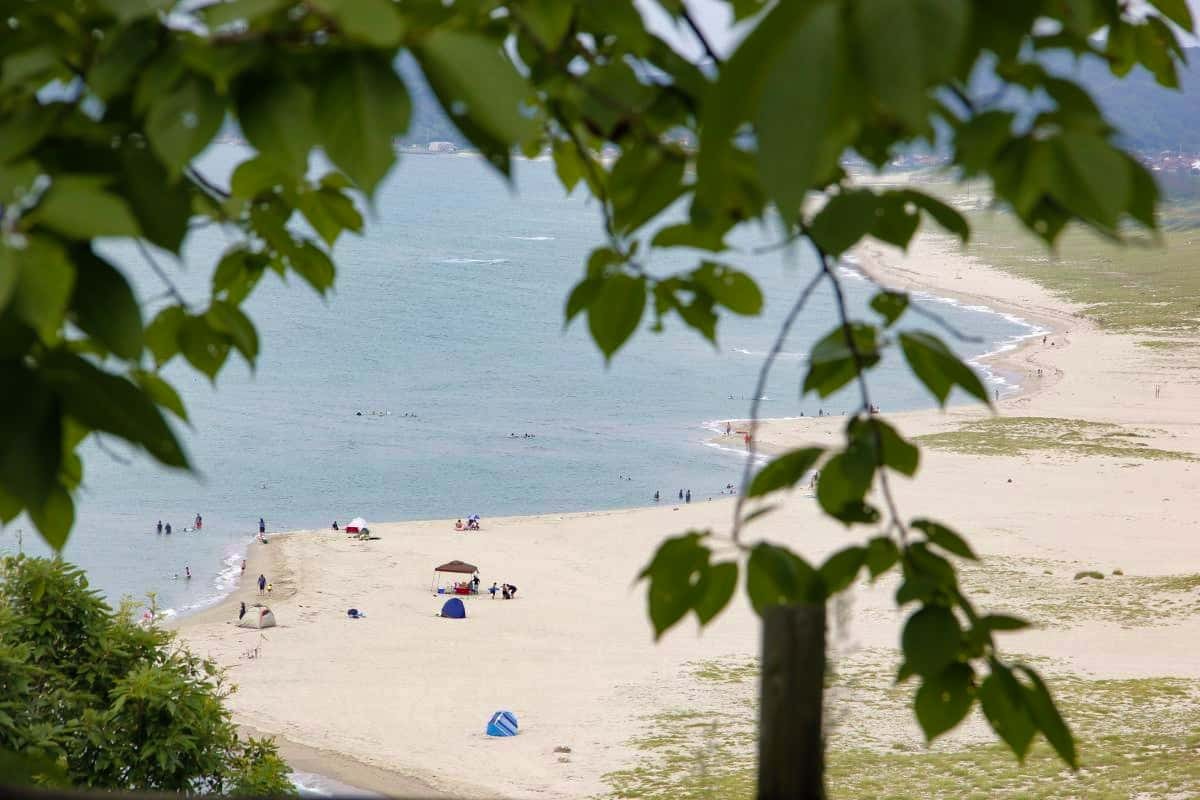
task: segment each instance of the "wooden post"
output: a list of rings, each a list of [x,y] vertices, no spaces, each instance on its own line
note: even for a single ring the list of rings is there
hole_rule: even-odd
[[[822,715],[825,662],[826,607],[822,605],[778,606],[766,609],[763,615],[763,634],[757,799],[762,800],[825,800]]]

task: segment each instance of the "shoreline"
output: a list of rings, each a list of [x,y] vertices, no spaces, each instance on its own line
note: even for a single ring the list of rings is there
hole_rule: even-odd
[[[244,713],[235,712],[235,720],[244,731],[274,737],[293,770],[325,776],[355,789],[409,797],[448,797],[441,783],[354,757],[340,748],[314,746],[315,742]],[[247,545],[245,573],[237,576],[229,593],[208,607],[179,614],[167,624],[183,637],[202,628],[228,624],[236,616],[239,599],[255,587],[242,581],[245,575],[267,574],[275,589],[269,601],[274,606],[293,604],[307,589],[285,555],[290,546],[309,546],[320,541],[345,539],[344,533],[332,538],[330,532],[311,530],[272,534],[266,546]],[[925,279],[919,273],[906,271],[903,264],[878,251],[862,253],[857,267],[871,279],[886,286],[924,292],[976,305],[985,303],[993,313],[1011,313],[1027,323],[1049,328],[1066,345],[1067,324],[1083,324],[1065,309],[1048,309],[1038,306],[1028,307],[1001,299],[984,292],[961,291]],[[1025,377],[1016,394],[1003,398],[1001,406],[1036,395],[1054,385],[1046,380],[1039,385],[1028,377],[1038,334],[1032,333],[1013,346],[979,358]],[[626,516],[665,515],[682,509],[671,499],[657,505],[599,511],[584,511],[487,520],[485,528],[523,525],[529,519],[556,520],[565,524],[598,520],[618,520]],[[450,526],[449,520],[374,524],[373,528],[422,528]],[[449,790],[459,794],[468,791],[477,796],[490,797],[495,788],[454,781]],[[690,512],[726,505],[730,498],[708,503],[701,497],[683,510]],[[936,408],[902,412],[905,417],[940,414]],[[736,452],[722,446],[722,435],[701,443]],[[942,254],[943,259],[967,259],[963,254]],[[774,448],[763,448],[764,457]],[[1055,372],[1055,384],[1063,373]],[[410,767],[421,762],[417,759],[409,762]]]
[[[455,533],[452,519],[371,524],[379,539],[363,543],[323,529],[271,535],[271,545],[248,548],[247,573],[265,572],[276,587],[270,601],[281,625],[263,635],[229,626],[245,586],[216,607],[178,620],[175,627],[197,655],[213,657],[243,689],[229,701],[237,723],[276,736],[299,768],[367,790],[379,787],[392,796],[593,797],[614,791],[610,776],[646,758],[638,736],[652,736],[672,714],[689,713],[722,697],[714,685],[697,684],[697,673],[758,657],[760,622],[740,591],[726,611],[701,632],[690,619],[656,642],[647,627],[644,586],[634,580],[664,537],[688,530],[714,530],[714,546],[730,521],[734,498],[702,495],[689,504],[664,503],[633,508],[490,518],[481,533]],[[905,286],[1014,314],[1051,330],[1044,345],[1033,335],[989,358],[1024,376],[1019,393],[1002,398],[995,414],[978,404],[886,414],[908,437],[944,432],[984,419],[1033,417],[1117,428],[1124,451],[1081,454],[1070,447],[991,454],[923,446],[917,480],[896,479],[893,491],[906,512],[930,511],[965,534],[993,574],[986,610],[1032,617],[1037,624],[1004,643],[1075,673],[1114,677],[1200,676],[1200,662],[1188,644],[1200,630],[1200,613],[1132,627],[1112,615],[1145,594],[1158,614],[1153,577],[1200,573],[1200,526],[1187,500],[1200,492],[1200,473],[1189,460],[1138,456],[1138,446],[1200,454],[1200,433],[1185,391],[1200,365],[1189,363],[1175,369],[1137,347],[1133,336],[1103,332],[1068,303],[1038,286],[947,249],[938,237],[922,237],[906,258],[868,252],[862,265],[887,286]],[[807,490],[799,487],[776,498],[779,508],[743,533],[790,547],[813,564],[846,545],[846,530],[820,513]],[[893,581],[855,585],[853,617],[831,647],[893,653],[898,629]],[[467,597],[468,620],[453,622],[435,616],[443,598],[430,592],[429,570],[452,558],[477,564],[485,582],[512,580],[523,588],[515,604]],[[833,438],[843,417],[761,420],[759,451],[764,455]],[[483,723],[497,709],[510,709],[521,719],[521,736],[496,740],[483,736]],[[923,742],[909,713],[882,724],[890,736]],[[1112,569],[1109,580],[1079,582],[1077,572]],[[257,636],[263,650],[253,661],[242,656]],[[366,621],[347,621],[350,606],[368,610]],[[1151,383],[1168,387],[1161,400]]]

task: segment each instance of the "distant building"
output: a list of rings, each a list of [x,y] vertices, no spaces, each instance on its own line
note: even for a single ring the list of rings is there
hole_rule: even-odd
[[[428,152],[435,153],[454,153],[458,148],[454,143],[446,141],[432,141],[427,146]]]

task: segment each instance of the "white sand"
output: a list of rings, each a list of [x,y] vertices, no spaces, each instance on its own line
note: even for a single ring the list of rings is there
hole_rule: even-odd
[[[440,791],[471,796],[582,797],[605,791],[604,773],[635,763],[638,753],[627,745],[654,712],[687,705],[700,689],[691,674],[698,661],[757,654],[758,623],[742,596],[702,635],[691,620],[655,645],[646,616],[644,589],[632,581],[664,536],[696,527],[727,531],[732,505],[699,489],[691,505],[592,513],[487,520],[481,533],[455,533],[451,521],[371,525],[380,541],[358,542],[330,532],[301,532],[253,549],[247,575],[265,570],[276,587],[271,602],[281,625],[260,635],[228,624],[238,600],[254,597],[253,587],[240,589],[227,604],[183,623],[183,636],[197,652],[226,665],[239,690],[229,701],[238,720],[308,749],[305,769],[395,794]],[[984,556],[1051,559],[1069,586],[1072,568],[1154,575],[1200,571],[1200,464],[1040,452],[1020,457],[985,457],[926,451],[916,481],[897,480],[899,502],[908,516],[932,515],[960,529]],[[1150,446],[1200,453],[1196,349],[1159,352],[1136,346],[1134,337],[1100,334],[1069,305],[1031,284],[945,252],[946,240],[923,236],[910,257],[882,269],[879,254],[863,252],[863,264],[897,284],[932,289],[1020,314],[1052,328],[1053,346],[1036,344],[1005,356],[1009,365],[1028,371],[1024,395],[1000,405],[1003,415],[1061,417],[1125,424],[1148,432]],[[1005,641],[1023,652],[1055,657],[1075,668],[1105,675],[1200,675],[1199,621],[1185,616],[1166,626],[1130,630],[1105,619],[1011,635]],[[754,523],[751,534],[788,544],[813,559],[867,537],[867,529],[846,530],[820,516],[807,490],[796,490],[781,510]],[[435,617],[440,601],[429,592],[433,566],[452,558],[478,564],[484,588],[497,580],[521,587],[514,602],[471,597],[463,622]],[[902,619],[883,586],[857,589],[849,637],[863,646],[894,646]],[[768,451],[804,443],[835,443],[841,419],[769,422],[758,437]],[[908,435],[943,430],[983,415],[977,408],[890,417]],[[509,739],[488,739],[483,725],[498,708],[517,713],[522,735]],[[351,622],[344,614],[351,605],[367,611],[368,619]],[[1002,598],[1015,611],[1033,598]],[[553,751],[558,744],[573,748],[565,760]],[[256,660],[244,656],[256,644],[262,649]]]

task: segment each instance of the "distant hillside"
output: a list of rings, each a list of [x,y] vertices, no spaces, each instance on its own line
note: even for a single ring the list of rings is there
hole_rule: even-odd
[[[442,110],[432,90],[429,86],[415,60],[405,52],[397,62],[397,67],[406,84],[412,101],[413,113],[408,131],[402,140],[402,144],[427,144],[432,141],[448,141],[463,146],[468,145],[467,141]]]
[[[1156,151],[1181,148],[1186,152],[1200,153],[1200,47],[1194,47],[1187,50],[1189,65],[1180,69],[1181,91],[1168,90],[1157,85],[1150,73],[1139,67],[1122,79],[1114,78],[1104,65],[1096,61],[1086,62],[1078,66],[1063,65],[1055,71],[1083,81],[1121,133],[1126,146],[1139,151]]]

